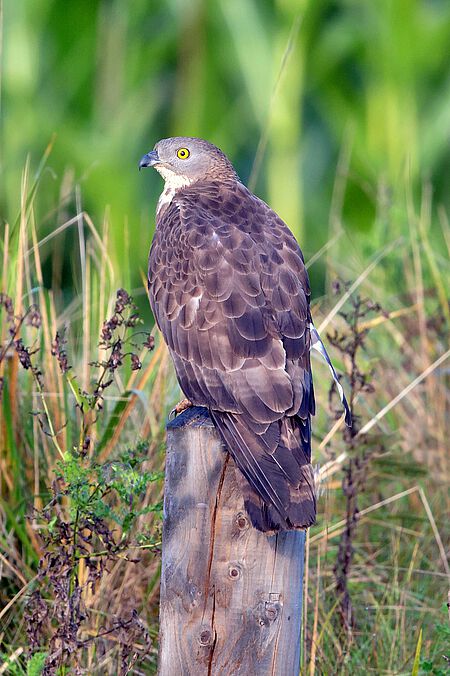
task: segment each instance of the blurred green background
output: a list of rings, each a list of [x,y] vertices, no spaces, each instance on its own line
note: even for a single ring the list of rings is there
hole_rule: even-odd
[[[53,136],[53,148],[41,179],[36,204],[40,238],[76,213],[76,186],[79,190],[79,202],[98,227],[106,213],[110,221],[112,257],[126,277],[118,282],[139,287],[154,223],[154,209],[162,180],[153,172],[137,173],[138,160],[159,138],[177,134],[203,136],[220,146],[231,157],[242,179],[278,211],[297,235],[308,259],[337,229],[344,228],[348,238],[368,255],[407,230],[406,211],[410,197],[419,200],[424,180],[432,188],[434,205],[448,205],[450,104],[450,3],[446,0],[207,0],[150,2],[146,0],[3,0],[0,218],[13,224],[19,211],[21,174],[29,154],[33,173]],[[56,250],[65,290],[70,290],[77,276],[70,262],[74,234],[68,232],[41,252],[47,258],[46,279],[51,286],[50,257]],[[312,269],[313,291],[321,293],[325,269],[319,264]]]

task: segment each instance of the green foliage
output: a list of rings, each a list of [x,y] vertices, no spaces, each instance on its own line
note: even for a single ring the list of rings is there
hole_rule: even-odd
[[[27,676],[41,676],[43,671],[47,654],[46,652],[37,652],[27,661]]]
[[[21,664],[17,660],[11,661],[11,658],[7,654],[0,653],[0,659],[4,661],[0,664],[9,663],[7,671],[5,673],[9,676],[28,676],[41,676],[44,668],[47,655],[47,653],[41,651],[37,651],[27,660],[25,670],[23,669]]]
[[[433,637],[433,645],[432,658],[424,659],[420,659],[420,671],[417,673],[430,674],[433,676],[447,676],[450,671],[450,624],[447,620],[446,623],[442,622],[437,622],[434,628]],[[448,615],[448,608],[444,605],[441,610],[443,619]]]
[[[62,479],[64,486],[64,494],[70,497],[70,511],[72,519],[77,515],[89,519],[111,519],[121,526],[124,534],[130,530],[133,521],[143,514],[160,511],[161,507],[160,503],[140,509],[136,506],[142,498],[151,483],[162,479],[164,473],[144,471],[141,465],[147,460],[148,444],[140,442],[135,449],[129,449],[121,453],[116,461],[98,464],[82,456],[66,453],[64,461],[58,461],[55,473]]]
[[[70,515],[72,520],[83,518],[87,520],[110,519],[120,526],[123,539],[128,536],[140,516],[153,512],[160,514],[162,507],[160,502],[140,508],[139,505],[152,482],[160,482],[163,477],[163,472],[151,472],[143,470],[143,465],[147,459],[149,445],[141,441],[135,448],[126,450],[120,453],[117,460],[99,464],[84,456],[66,452],[64,461],[58,461],[55,473],[62,481],[63,494],[69,496]],[[135,536],[142,542],[145,534],[137,532]],[[49,523],[50,531],[54,523],[53,518]]]
[[[49,674],[66,674],[66,668],[83,660],[83,645],[87,646],[95,642],[98,633],[80,643],[79,635],[84,631],[90,610],[83,598],[87,592],[95,592],[108,570],[108,566],[122,560],[132,563],[138,562],[133,556],[144,550],[157,550],[161,543],[158,523],[139,529],[138,518],[150,512],[160,513],[160,504],[142,506],[143,498],[151,484],[161,479],[161,473],[143,471],[142,466],[147,459],[148,444],[139,444],[136,448],[121,452],[119,460],[103,464],[95,463],[84,454],[67,454],[64,460],[58,462],[56,473],[57,478],[52,487],[52,500],[34,517],[41,530],[43,551],[38,570],[38,585],[31,594],[25,606],[25,617],[28,639],[32,648],[45,648],[46,652],[40,660],[34,655],[36,670],[41,663]],[[140,650],[148,651],[150,646],[148,632],[136,613],[129,618],[120,615],[109,620],[106,634],[118,632],[123,665],[129,665],[130,647],[137,639],[144,644]],[[131,663],[138,659],[136,654]]]

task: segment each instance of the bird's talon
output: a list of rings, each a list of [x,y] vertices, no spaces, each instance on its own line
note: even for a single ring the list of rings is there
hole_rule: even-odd
[[[170,411],[169,416],[169,420],[172,420],[180,414],[189,408],[193,407],[193,403],[188,399],[186,398],[182,400]]]

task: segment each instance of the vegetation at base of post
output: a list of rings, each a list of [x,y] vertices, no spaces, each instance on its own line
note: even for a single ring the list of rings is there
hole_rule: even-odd
[[[32,346],[27,346],[22,336],[23,325],[38,330],[41,326],[41,314],[35,305],[20,313],[15,312],[13,300],[5,293],[0,293],[0,305],[3,309],[7,336],[0,353],[0,364],[15,354],[20,366],[31,375],[41,407],[27,414],[37,420],[41,432],[54,447],[57,459],[53,468],[53,478],[46,492],[42,507],[34,507],[26,517],[36,535],[39,556],[34,577],[30,580],[22,609],[27,647],[27,673],[48,676],[82,672],[85,653],[101,639],[114,636],[118,646],[118,673],[127,674],[138,659],[151,653],[152,643],[147,628],[134,607],[104,619],[95,631],[90,631],[92,609],[90,602],[113,566],[122,561],[137,564],[142,551],[158,555],[160,548],[161,501],[144,501],[153,484],[160,485],[163,473],[143,469],[148,459],[149,443],[141,441],[130,448],[114,451],[104,462],[98,461],[98,452],[105,446],[101,436],[97,444],[92,436],[99,427],[99,419],[104,413],[105,393],[114,383],[127,361],[132,372],[142,369],[146,353],[154,348],[154,338],[146,332],[135,330],[141,319],[130,295],[123,289],[118,289],[111,318],[103,322],[100,339],[101,357],[88,364],[94,372],[89,390],[81,388],[74,370],[70,365],[63,334],[57,331],[51,346],[51,356],[57,363],[63,378],[63,392],[70,391],[73,398],[74,408],[63,426],[74,426],[78,445],[64,451],[47,402],[45,383],[45,368],[37,366],[39,350],[34,339]],[[20,673],[19,665],[11,663],[10,673]],[[142,518],[153,513],[154,519],[147,525]],[[104,430],[106,435],[115,418],[111,416]],[[139,357],[132,349],[144,350],[144,356]],[[2,393],[9,398],[10,391]]]

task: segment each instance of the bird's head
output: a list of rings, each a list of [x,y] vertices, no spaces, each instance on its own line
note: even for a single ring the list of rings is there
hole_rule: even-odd
[[[142,157],[139,164],[139,169],[146,167],[154,167],[168,183],[181,185],[189,185],[195,182],[228,178],[238,179],[234,169],[227,157],[220,149],[205,140],[193,137],[174,137],[160,140],[151,151]]]

